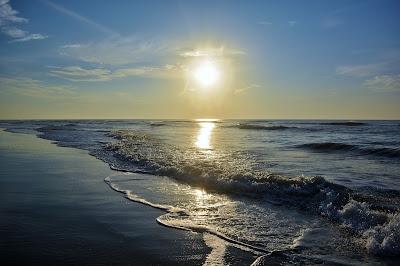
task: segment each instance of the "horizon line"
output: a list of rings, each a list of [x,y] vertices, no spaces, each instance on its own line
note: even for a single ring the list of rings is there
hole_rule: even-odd
[[[111,120],[188,120],[192,121],[208,119],[206,120],[214,120],[218,121],[229,120],[328,120],[335,121],[333,120],[340,121],[356,121],[354,120],[361,121],[400,121],[400,118],[214,118],[210,117],[194,118],[139,118],[118,118],[114,117],[110,118],[104,117],[106,118],[0,118],[0,121],[30,121],[37,120],[41,121],[56,120]]]

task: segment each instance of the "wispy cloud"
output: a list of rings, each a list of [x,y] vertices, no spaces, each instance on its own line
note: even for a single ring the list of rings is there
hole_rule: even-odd
[[[70,66],[68,67],[52,67],[49,73],[52,76],[58,77],[73,81],[97,81],[112,80],[112,73],[110,70],[102,68],[98,68],[86,69],[79,66]]]
[[[7,35],[11,37],[16,39],[21,38],[27,35],[27,32],[17,28],[13,27],[8,27],[6,26],[2,28],[2,32]]]
[[[257,24],[266,26],[270,25],[274,24],[273,23],[269,21],[261,20],[260,22],[259,20]]]
[[[79,60],[73,66],[53,67],[49,70],[49,75],[73,81],[107,81],[135,76],[147,78],[168,79],[184,79],[193,67],[196,61],[204,57],[210,57],[218,61],[218,64],[229,65],[240,56],[246,53],[240,50],[226,47],[222,45],[217,45],[213,46],[209,45],[201,48],[188,48],[186,43],[185,49],[180,41],[169,41],[145,40],[133,37],[119,37],[117,38],[108,38],[100,42],[94,43],[72,43],[66,44],[60,47],[60,54]]]
[[[66,79],[72,81],[106,81],[134,76],[148,77],[155,78],[163,78],[167,79],[176,77],[178,72],[181,70],[177,67],[172,65],[168,65],[161,67],[143,67],[127,68],[123,68],[112,70],[105,68],[83,68],[79,66],[57,67],[51,67],[49,74],[52,76],[61,78]]]
[[[386,91],[400,91],[400,74],[396,74],[398,75],[379,75],[365,81],[364,84],[368,87],[375,90]]]
[[[381,72],[384,65],[383,63],[376,63],[374,64],[354,65],[340,66],[336,68],[336,74],[354,77],[367,77],[378,73]]]
[[[16,39],[15,39],[10,42],[23,42],[33,40],[40,40],[48,38],[49,37],[41,34],[27,34],[26,36]]]
[[[19,23],[20,22],[27,22],[28,20],[24,18],[20,17],[17,16],[18,12],[11,7],[9,3],[9,0],[1,0],[0,3],[0,7],[1,7],[0,11],[1,17],[0,24],[3,25],[3,23],[8,21],[9,22]]]
[[[102,41],[98,42],[79,43],[63,45],[60,49],[60,54],[66,56],[85,62],[110,65],[124,65],[137,63],[154,61],[167,56],[173,56],[176,52],[176,44],[168,42],[164,42],[152,40],[145,40],[133,37],[117,37],[115,38],[108,38]]]
[[[60,5],[47,0],[42,0],[43,4],[44,3],[55,10],[65,15],[84,23],[96,29],[97,30],[112,36],[119,36],[119,34],[111,29],[92,20],[79,14],[76,12],[66,8],[66,7]]]
[[[362,65],[356,65],[340,66],[336,68],[336,74],[355,78],[362,79],[362,85],[366,87],[375,91],[400,91],[400,74],[397,74],[399,69],[397,60],[390,60],[377,63],[366,64]]]
[[[288,21],[289,26],[292,27],[293,27],[298,24],[298,22],[294,20],[289,20],[291,21]]]
[[[82,47],[82,44],[67,44],[60,47],[63,49],[74,48],[78,48]]]
[[[48,36],[36,33],[30,33],[27,31],[22,30],[15,25],[22,23],[27,23],[28,19],[18,16],[18,11],[13,9],[10,4],[9,0],[0,0],[0,31],[13,39],[11,42],[23,42],[33,40],[37,40],[44,39],[48,38]]]
[[[194,49],[184,50],[180,52],[180,56],[185,57],[216,57],[231,56],[244,55],[245,53],[244,51],[233,49],[227,48],[222,46],[217,48],[216,48]]]
[[[0,77],[0,87],[3,88],[0,92],[3,93],[7,93],[18,94],[23,96],[39,98],[61,98],[72,97],[76,96],[76,92],[73,88],[59,85],[54,85],[41,81],[30,78],[14,77],[16,78],[4,77]]]
[[[227,47],[222,45],[217,45],[198,48],[193,49],[182,45],[183,41],[166,41],[154,39],[145,39],[137,37],[117,37],[115,38],[108,38],[99,42],[77,43],[71,43],[63,45],[59,49],[61,55],[73,58],[87,63],[96,64],[102,66],[106,65],[118,67],[135,64],[144,65],[163,65],[172,62],[177,65],[180,60],[195,57],[212,57],[216,58],[231,57],[247,54],[244,51]]]
[[[234,90],[234,95],[239,95],[247,92],[252,89],[254,89],[260,87],[260,85],[256,84],[251,84],[245,87]]]

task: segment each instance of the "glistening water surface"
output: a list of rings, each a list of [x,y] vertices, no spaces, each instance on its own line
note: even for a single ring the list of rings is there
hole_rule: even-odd
[[[44,138],[56,141],[59,145],[87,149],[95,156],[121,172],[105,178],[111,188],[122,193],[128,198],[167,211],[157,221],[163,225],[202,232],[219,237],[223,243],[237,246],[259,255],[272,253],[269,258],[285,263],[345,263],[355,264],[396,262],[400,252],[400,178],[398,174],[400,169],[400,121],[314,121],[304,120],[286,121],[180,120],[173,121],[127,120],[74,120],[70,121],[3,121],[0,126],[12,131],[38,134]]]

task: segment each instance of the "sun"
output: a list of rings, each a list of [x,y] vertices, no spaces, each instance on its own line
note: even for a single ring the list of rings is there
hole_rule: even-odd
[[[208,88],[216,85],[218,82],[220,78],[220,71],[216,63],[210,60],[206,60],[199,63],[194,67],[193,72],[193,76],[196,83],[200,86],[204,88]]]

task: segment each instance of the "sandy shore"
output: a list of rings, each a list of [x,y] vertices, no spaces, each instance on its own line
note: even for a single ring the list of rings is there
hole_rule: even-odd
[[[14,134],[0,131],[0,160],[1,164],[0,179],[1,184],[0,203],[0,251],[3,265],[22,264],[112,264],[147,265],[202,265],[211,249],[204,244],[201,235],[162,227],[155,222],[155,218],[160,215],[160,211],[125,200],[120,194],[112,192],[102,180],[112,172],[105,164],[79,150],[58,147],[48,141],[39,139],[32,135]]]

